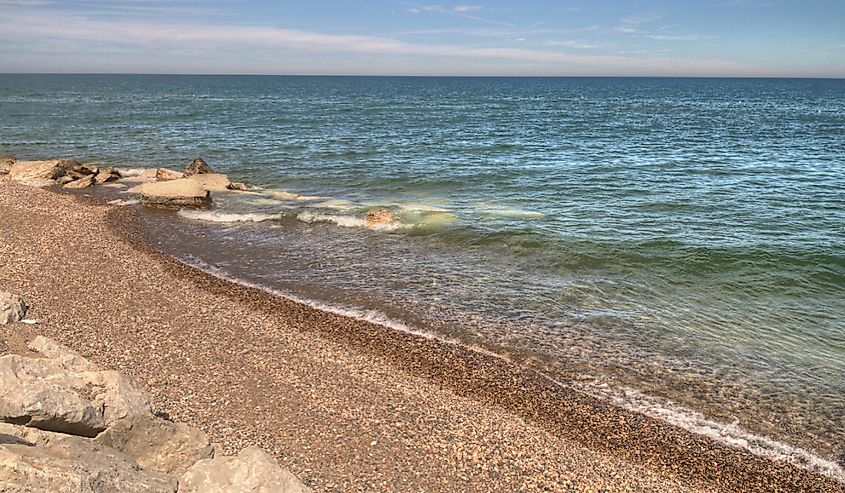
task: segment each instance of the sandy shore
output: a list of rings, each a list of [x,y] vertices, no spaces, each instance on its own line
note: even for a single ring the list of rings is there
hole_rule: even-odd
[[[132,230],[137,211],[44,190],[27,188],[0,176],[0,289],[22,294],[31,306],[29,317],[39,321],[33,326],[18,324],[0,329],[0,352],[17,351],[27,339],[39,334],[51,336],[100,364],[137,376],[154,396],[158,412],[200,427],[230,453],[253,443],[264,447],[316,491],[446,491],[842,491],[843,485],[783,462],[772,462],[553,384],[539,375],[490,356],[321,311],[207,275],[156,252]]]

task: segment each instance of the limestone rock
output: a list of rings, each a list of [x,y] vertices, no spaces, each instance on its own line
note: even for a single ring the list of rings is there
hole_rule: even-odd
[[[92,186],[96,183],[96,178],[94,174],[89,174],[73,181],[67,183],[63,185],[63,188],[72,189],[79,189],[86,188]]]
[[[150,397],[133,378],[114,371],[99,371],[89,362],[71,350],[54,342],[47,343],[37,338],[29,348],[36,351],[44,349],[46,358],[28,358],[17,355],[7,355],[0,357],[0,414],[0,421],[29,426],[44,430],[93,437],[118,420],[134,415],[151,413]]]
[[[70,437],[53,442],[45,447],[17,444],[0,445],[0,492],[71,492],[75,493],[148,492],[175,493],[178,486],[175,480],[163,474],[142,470],[127,457],[120,453],[86,439]]]
[[[10,167],[10,178],[16,181],[33,183],[37,180],[55,180],[64,175],[65,171],[63,167],[59,166],[59,160],[51,160],[47,161],[27,161],[17,162]]]
[[[97,174],[95,179],[97,184],[101,184],[115,181],[121,178],[122,176],[119,172],[112,167],[109,167],[104,170],[100,170]]]
[[[372,226],[388,224],[395,222],[399,220],[397,216],[388,210],[380,208],[376,208],[368,211],[366,215],[365,220],[367,226]]]
[[[4,325],[16,322],[20,320],[25,316],[27,309],[26,305],[21,297],[11,293],[5,292],[0,292],[0,325]]]
[[[12,165],[16,163],[16,157],[11,155],[0,155],[0,175],[10,174],[9,173]]]
[[[187,179],[178,179],[169,181],[145,184],[140,187],[141,197],[141,204],[150,207],[170,209],[178,209],[183,207],[200,208],[207,208],[211,202],[210,194],[195,181]]]
[[[245,183],[241,182],[230,182],[228,186],[226,187],[230,190],[241,191],[247,191],[248,187]]]
[[[204,189],[208,191],[226,191],[231,183],[226,175],[214,173],[208,173],[206,174],[198,174],[190,176],[189,179],[199,184]]]
[[[186,177],[198,174],[206,174],[215,173],[212,169],[201,157],[197,157],[186,167],[185,172]]]
[[[76,180],[75,179],[75,178],[69,175],[64,175],[59,178],[55,181],[57,185],[62,186],[63,186]]]
[[[116,422],[98,436],[95,441],[124,453],[138,463],[143,469],[181,476],[197,461],[214,457],[214,448],[201,430],[181,423],[173,423],[151,415],[137,415]]]
[[[58,160],[57,165],[64,169],[65,173],[79,178],[93,174],[96,175],[99,171],[97,167],[92,165],[84,164],[74,159],[63,158]]]
[[[158,168],[155,177],[159,180],[173,180],[180,179],[185,177],[185,173],[180,172],[172,170],[165,168]]]
[[[274,459],[257,447],[250,447],[243,450],[235,457],[220,457],[199,461],[184,474],[179,483],[179,493],[307,493],[311,491],[292,473],[278,465]]]

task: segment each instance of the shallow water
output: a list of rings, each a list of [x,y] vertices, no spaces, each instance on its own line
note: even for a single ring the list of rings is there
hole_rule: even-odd
[[[465,341],[598,388],[633,388],[663,402],[669,400],[721,422],[735,425],[841,461],[845,443],[845,80],[333,78],[301,77],[0,76],[0,152],[31,158],[67,155],[126,167],[155,166],[181,167],[198,153],[230,177],[259,186],[249,194],[217,193],[213,211],[149,217],[149,226],[168,252],[231,276],[364,315],[371,312],[417,329]],[[372,207],[386,207],[400,216],[400,223],[372,230],[364,226],[363,215]]]

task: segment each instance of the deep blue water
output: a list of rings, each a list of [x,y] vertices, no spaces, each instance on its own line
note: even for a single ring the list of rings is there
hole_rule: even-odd
[[[168,251],[235,277],[363,315],[388,318],[407,327],[461,340],[598,388],[630,389],[836,459],[845,449],[845,81],[796,79],[478,78],[437,78],[0,75],[0,152],[31,159],[65,155],[129,168],[164,166],[179,169],[198,154],[229,177],[261,187],[250,194],[216,194],[212,212],[168,217],[152,226]],[[402,218],[396,227],[374,230],[364,227],[362,216],[373,207],[387,207]]]

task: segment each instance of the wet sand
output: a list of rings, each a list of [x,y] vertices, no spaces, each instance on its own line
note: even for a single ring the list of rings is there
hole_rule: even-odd
[[[61,341],[99,364],[137,376],[153,395],[158,413],[201,427],[229,453],[255,443],[272,453],[316,491],[424,491],[428,492],[551,491],[842,491],[844,485],[784,462],[770,461],[610,404],[549,381],[537,373],[489,355],[318,310],[258,290],[218,279],[156,252],[137,230],[139,210],[103,204],[96,200],[25,187],[0,176],[0,289],[24,295],[38,324],[0,327],[0,352],[17,350],[31,337],[40,333]]]

